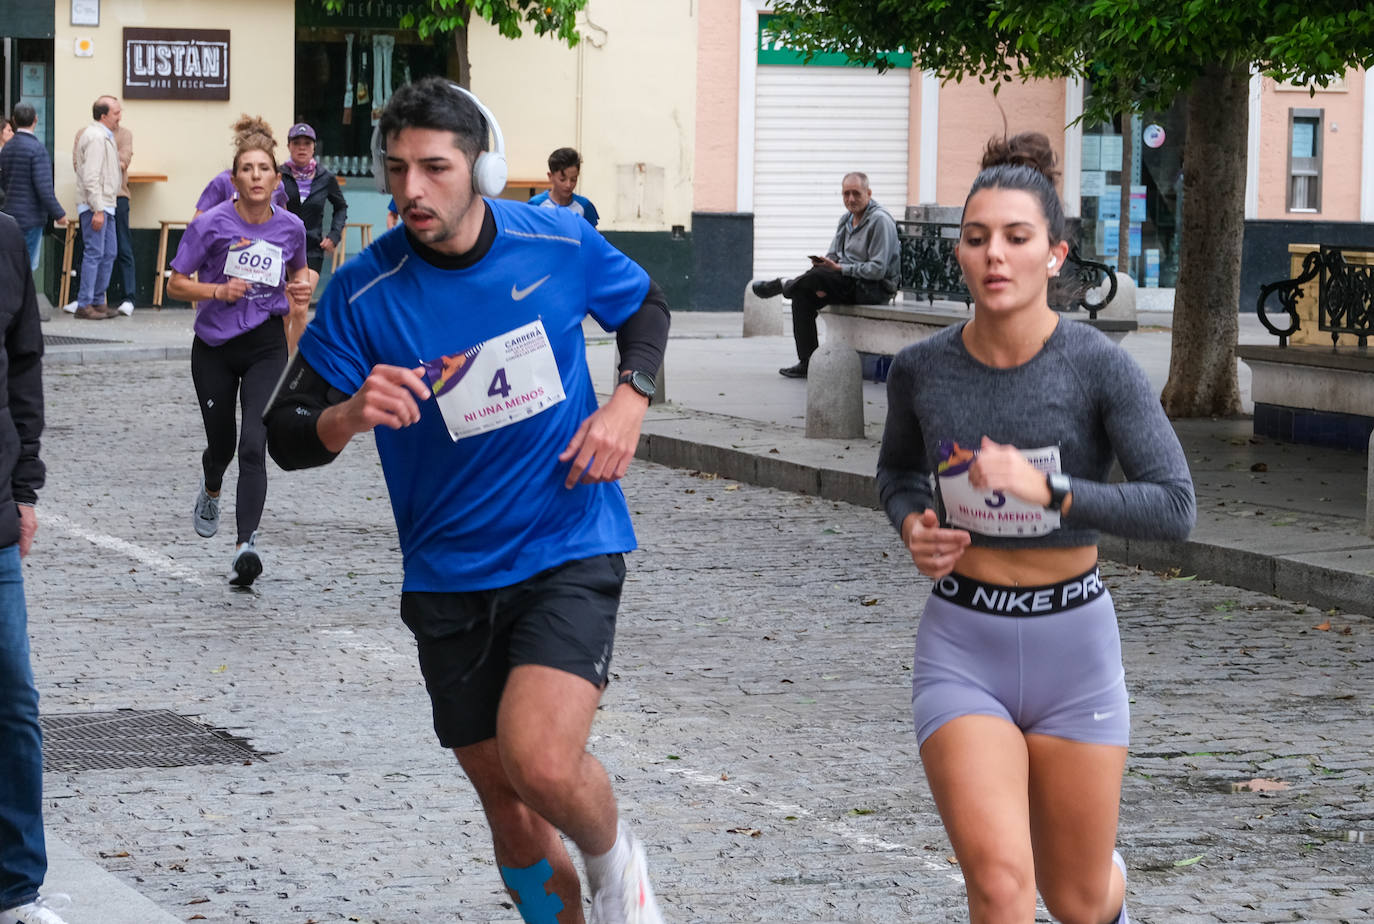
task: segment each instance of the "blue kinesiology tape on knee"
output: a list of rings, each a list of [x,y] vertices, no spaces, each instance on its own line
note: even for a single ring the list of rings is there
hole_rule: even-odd
[[[547,891],[546,886],[553,874],[551,865],[547,859],[541,859],[538,863],[525,868],[499,867],[504,883],[518,896],[518,909],[525,924],[558,924],[556,916],[564,907],[564,903],[556,894]]]

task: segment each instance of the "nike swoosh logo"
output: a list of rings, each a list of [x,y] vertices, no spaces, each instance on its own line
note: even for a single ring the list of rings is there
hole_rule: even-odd
[[[1111,717],[1116,713],[1112,711],[1101,713],[1094,711],[1093,716],[1094,721],[1102,721]]]
[[[525,288],[521,289],[514,284],[512,285],[511,294],[512,300],[518,301],[522,300],[530,294],[551,277],[547,275],[540,279]]]

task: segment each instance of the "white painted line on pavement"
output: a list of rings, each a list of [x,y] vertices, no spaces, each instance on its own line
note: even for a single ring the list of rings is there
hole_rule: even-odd
[[[45,526],[89,542],[96,546],[125,555],[154,571],[199,586],[204,586],[204,582],[196,570],[165,555],[116,537],[91,531],[79,526],[63,515],[36,508],[39,523]]]
[[[801,806],[782,803],[768,799],[749,789],[716,776],[689,768],[677,767],[664,767],[669,772],[679,775],[696,784],[727,788],[774,811],[783,818],[793,816],[857,846],[884,852],[905,852],[928,870],[945,874],[953,881],[963,884],[962,874],[956,870],[952,871],[948,864],[935,861],[926,856],[924,851],[910,845],[897,843],[856,831],[852,827],[841,822],[823,820],[813,812]]]

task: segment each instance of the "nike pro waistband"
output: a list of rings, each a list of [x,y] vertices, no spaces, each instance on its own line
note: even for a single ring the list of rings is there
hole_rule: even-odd
[[[1055,584],[1032,587],[995,585],[956,574],[946,575],[935,582],[934,595],[966,608],[994,615],[1019,616],[1044,615],[1082,606],[1107,592],[1101,581],[1097,565],[1090,570],[1077,577]]]

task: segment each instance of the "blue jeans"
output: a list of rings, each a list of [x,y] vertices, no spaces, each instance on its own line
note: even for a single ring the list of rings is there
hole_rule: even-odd
[[[31,272],[35,272],[39,266],[41,242],[45,226],[41,225],[35,228],[22,231],[30,260]]]
[[[130,200],[125,196],[118,196],[115,219],[117,246],[117,253],[115,267],[117,274],[114,278],[120,283],[123,299],[132,302],[136,300],[136,285],[134,255],[129,222]]]
[[[0,909],[7,909],[35,900],[46,873],[47,865],[42,816],[42,760],[41,733],[38,721],[38,698],[30,663],[26,608],[19,549],[17,544],[0,549],[0,743],[0,845]]]
[[[77,301],[78,306],[106,304],[106,292],[117,253],[116,223],[114,216],[107,213],[101,229],[97,231],[92,228],[93,212],[89,210],[81,213],[80,217],[84,248]]]

